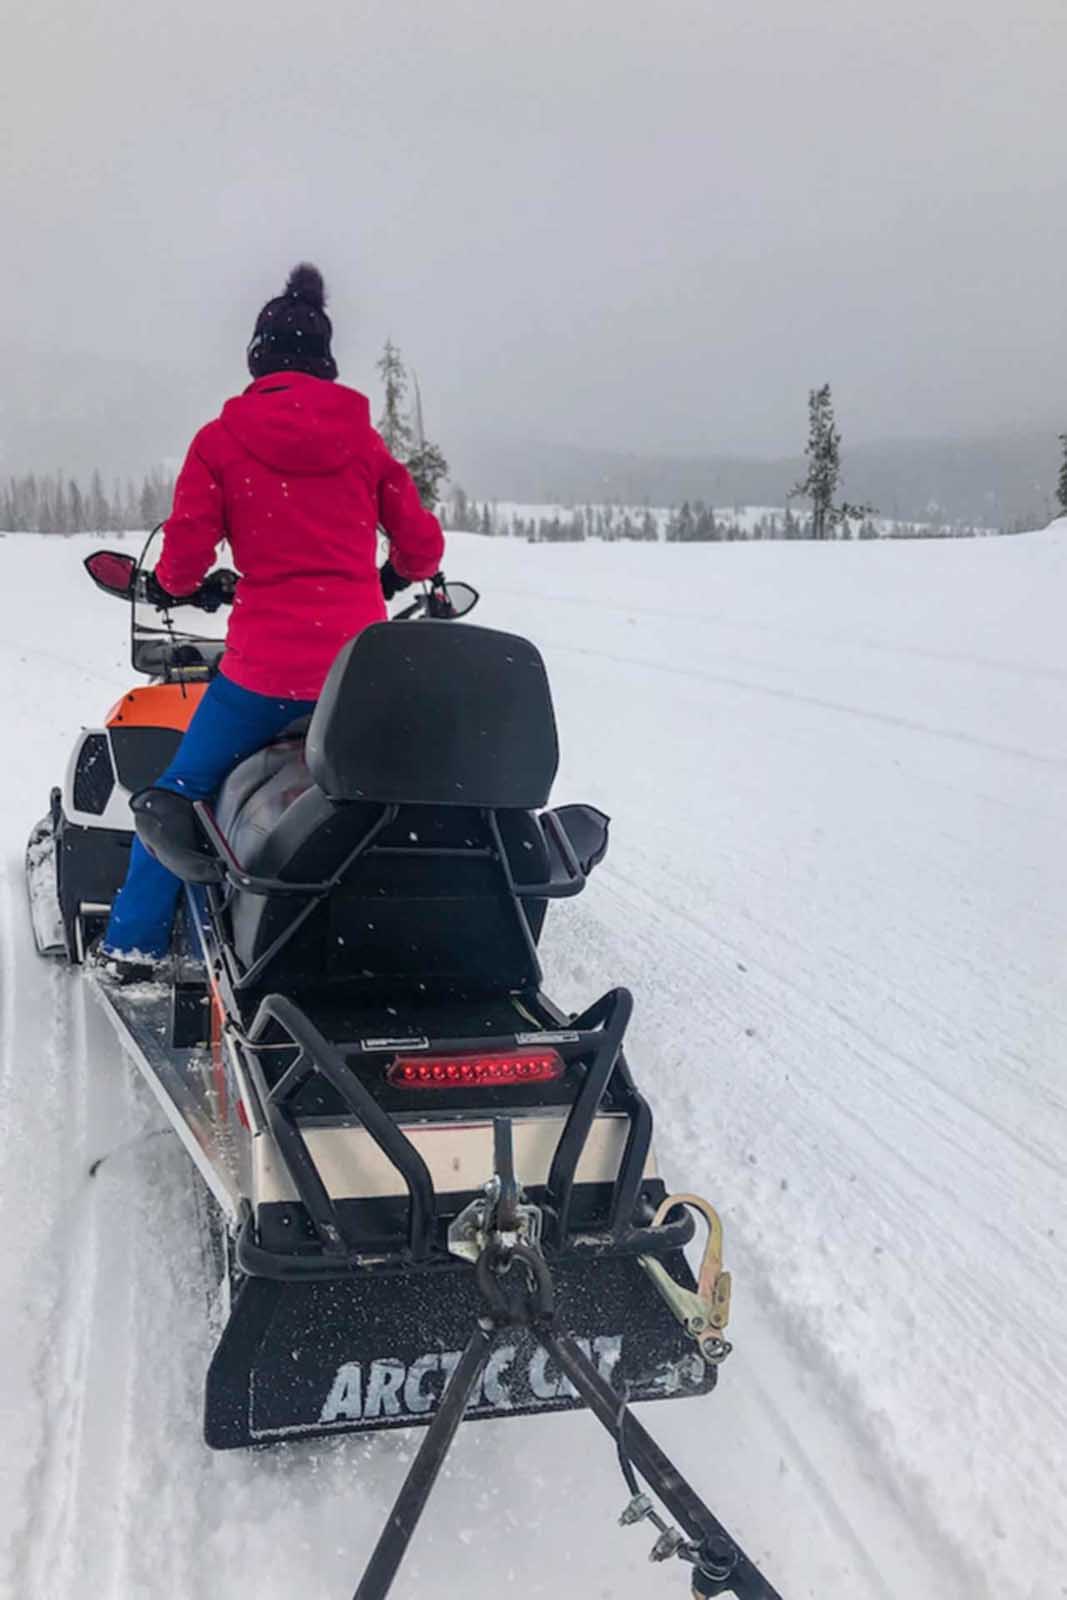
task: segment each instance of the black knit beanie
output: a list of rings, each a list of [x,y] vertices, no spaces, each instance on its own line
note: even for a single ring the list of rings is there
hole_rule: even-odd
[[[259,314],[247,353],[249,372],[257,379],[277,371],[296,370],[324,379],[335,380],[339,372],[331,351],[332,324],[325,310],[326,296],[322,275],[315,266],[302,262],[291,271],[283,295],[267,302]]]

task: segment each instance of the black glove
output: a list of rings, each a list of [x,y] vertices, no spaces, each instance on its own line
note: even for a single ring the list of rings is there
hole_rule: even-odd
[[[388,558],[379,570],[379,575],[383,595],[386,601],[391,600],[397,594],[410,587],[412,580],[402,577],[396,570]]]
[[[219,569],[209,574],[192,596],[190,602],[206,612],[212,613],[218,610],[221,606],[233,604],[238,582],[238,575],[230,569]]]
[[[143,594],[146,601],[158,610],[165,610],[169,609],[183,602],[179,598],[172,595],[161,585],[154,571],[143,575]]]
[[[437,573],[431,581],[431,588],[426,604],[426,613],[429,618],[440,620],[454,619],[456,614],[450,598],[443,573]]]

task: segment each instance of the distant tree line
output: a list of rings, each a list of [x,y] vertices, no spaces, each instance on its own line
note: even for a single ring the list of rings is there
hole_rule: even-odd
[[[445,530],[478,532],[486,536],[507,536],[525,539],[529,542],[581,542],[587,539],[645,541],[655,542],[659,537],[659,525],[655,514],[648,508],[638,509],[605,505],[551,509],[551,513],[535,515],[516,511],[506,514],[488,501],[480,503],[469,499],[461,488],[456,488],[448,500],[438,505],[438,515]]]
[[[698,500],[673,509],[604,505],[557,508],[535,515],[532,509],[501,508],[490,501],[476,501],[458,486],[436,509],[445,530],[472,532],[491,537],[516,537],[531,542],[580,542],[585,540],[698,543],[829,538],[843,540],[866,540],[882,538],[950,538],[983,536],[992,530],[961,524],[935,524],[878,519],[853,507],[817,532],[814,516],[797,514],[788,507],[781,511],[712,508]]]
[[[795,514],[788,506],[781,513],[767,510],[740,520],[740,508],[733,513],[712,510],[698,501],[672,512],[666,526],[665,539],[672,542],[718,542],[781,540],[872,540],[882,538],[971,538],[987,535],[992,531],[967,524],[939,524],[877,519],[870,507],[848,505],[834,509],[833,517]]]
[[[61,472],[51,475],[25,474],[0,481],[0,531],[69,534],[81,532],[136,531],[152,529],[170,513],[174,488],[174,478],[158,469],[144,476],[139,486],[132,480],[114,481],[108,493],[100,471],[94,471],[87,485]]]

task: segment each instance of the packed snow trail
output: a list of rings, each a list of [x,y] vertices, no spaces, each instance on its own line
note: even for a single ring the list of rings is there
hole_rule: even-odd
[[[483,589],[478,621],[527,633],[546,651],[565,758],[555,794],[600,804],[615,816],[611,853],[580,903],[554,908],[546,937],[550,991],[575,1006],[617,981],[637,991],[629,1054],[656,1108],[659,1157],[669,1176],[721,1206],[735,1282],[734,1353],[708,1401],[647,1407],[646,1421],[789,1599],[1053,1600],[1064,1593],[1067,1286],[1063,1244],[1067,907],[1062,827],[1067,791],[1067,643],[1061,621],[1067,530],[1009,540],[852,546],[547,547],[453,535],[449,570]],[[200,1396],[213,1338],[190,1167],[75,976],[36,961],[22,901],[21,851],[81,723],[97,721],[129,679],[121,608],[94,592],[79,570],[84,541],[0,538],[0,657],[8,678],[0,897],[0,1205],[7,1224],[0,1260],[0,1594],[7,1600],[347,1597],[419,1436],[343,1439],[217,1457],[200,1445]],[[682,1596],[684,1574],[647,1566],[647,1533],[614,1527],[625,1496],[607,1440],[586,1415],[465,1426],[396,1594],[430,1600],[463,1594]]]

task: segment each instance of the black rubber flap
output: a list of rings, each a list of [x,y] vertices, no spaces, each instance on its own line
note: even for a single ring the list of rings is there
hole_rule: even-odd
[[[205,1411],[206,1443],[222,1449],[332,1432],[367,1432],[428,1424],[482,1307],[470,1267],[452,1269],[414,1269],[397,1273],[356,1272],[341,1280],[288,1284],[252,1277],[243,1282],[208,1375]],[[716,1369],[706,1366],[633,1255],[554,1264],[559,1324],[578,1338],[604,1377],[633,1401],[692,1396],[713,1388]],[[577,1396],[527,1330],[504,1329],[467,1417],[505,1416],[577,1408]],[[682,1251],[664,1261],[673,1277],[693,1286]]]
[[[505,633],[442,621],[372,625],[345,647],[334,664],[311,722],[306,747],[307,762],[316,784],[333,800],[534,809],[546,804],[558,764],[556,726],[545,668],[539,652],[529,641]]]

